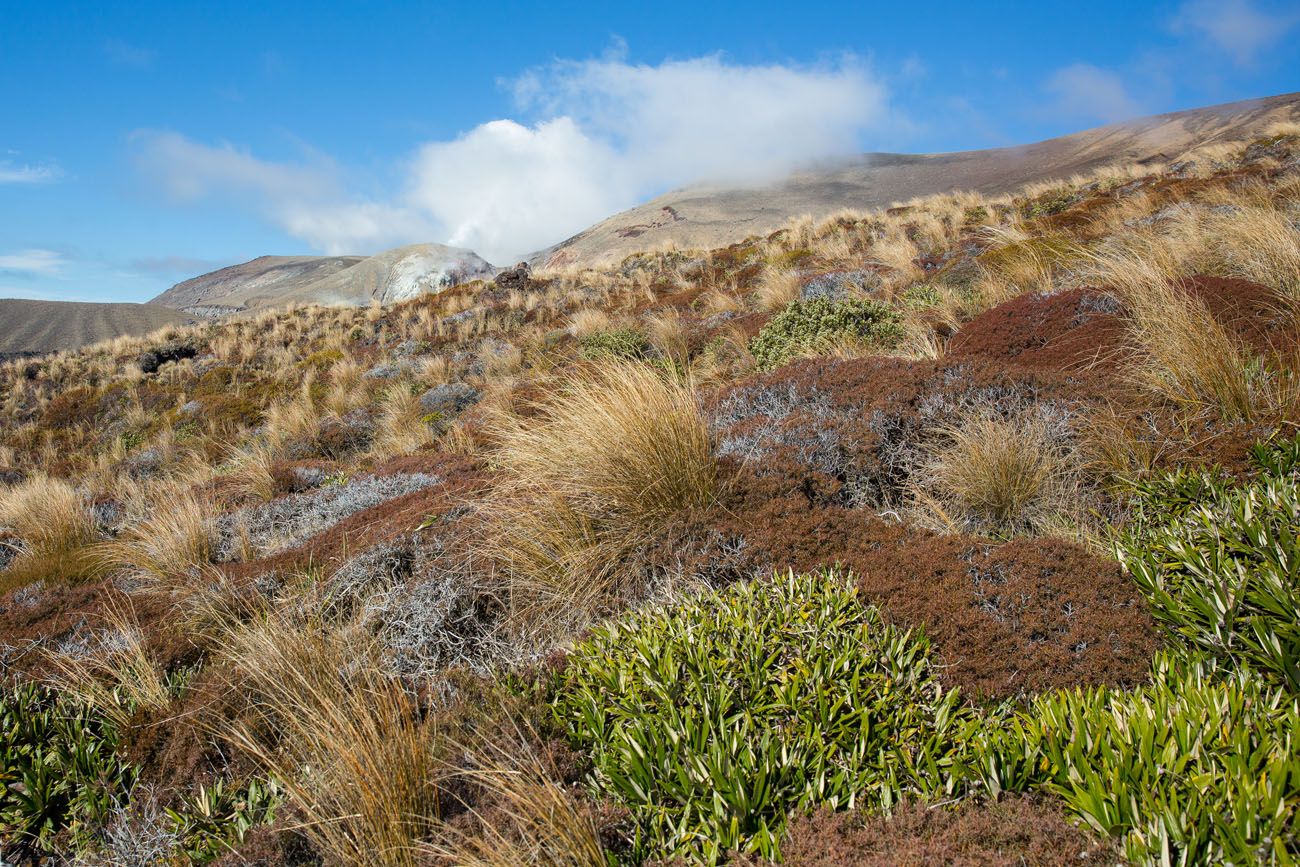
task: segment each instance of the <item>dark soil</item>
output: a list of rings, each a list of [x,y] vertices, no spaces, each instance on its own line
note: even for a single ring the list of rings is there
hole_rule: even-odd
[[[1115,863],[1116,853],[1111,845],[1094,839],[1067,821],[1059,805],[1039,797],[1010,797],[996,803],[969,803],[955,809],[936,808],[912,801],[899,806],[889,818],[824,811],[793,821],[782,850],[786,867],[896,867],[1075,867],[1079,865]]]

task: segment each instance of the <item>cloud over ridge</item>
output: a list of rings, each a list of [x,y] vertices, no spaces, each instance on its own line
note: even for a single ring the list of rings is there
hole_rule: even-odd
[[[646,65],[629,63],[617,53],[591,61],[559,61],[508,82],[524,120],[495,119],[452,139],[418,145],[402,167],[398,187],[375,199],[351,192],[343,168],[316,155],[296,162],[270,162],[229,145],[205,145],[173,132],[141,131],[134,138],[138,163],[159,187],[179,202],[221,197],[253,211],[323,253],[368,252],[396,244],[434,240],[472,248],[497,264],[562,239],[659,191],[697,181],[754,182],[774,178],[809,162],[858,152],[864,135],[891,121],[886,88],[865,64],[850,56],[819,66],[737,65],[718,55]]]

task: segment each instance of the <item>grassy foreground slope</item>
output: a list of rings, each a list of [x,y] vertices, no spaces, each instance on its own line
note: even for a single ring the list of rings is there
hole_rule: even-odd
[[[0,844],[6,861],[128,864],[501,864],[717,863],[860,864],[1294,863],[1298,856],[1300,467],[1300,129],[1284,126],[1257,140],[1216,144],[1168,164],[1118,166],[996,197],[961,192],[791,223],[724,248],[641,252],[608,267],[504,275],[387,307],[273,309],[244,320],[187,326],[0,367]]]

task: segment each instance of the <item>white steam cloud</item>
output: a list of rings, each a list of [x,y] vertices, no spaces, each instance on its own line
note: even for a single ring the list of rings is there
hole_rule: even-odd
[[[401,187],[377,201],[349,195],[341,167],[318,157],[298,163],[271,163],[229,146],[207,146],[173,133],[143,132],[136,135],[140,165],[171,195],[181,201],[223,197],[254,209],[289,233],[327,253],[366,252],[401,243],[436,240],[471,248],[498,264],[560,240],[613,213],[667,188],[702,180],[741,183],[771,179],[808,162],[858,152],[862,136],[888,120],[886,89],[866,67],[850,57],[832,65],[809,68],[735,65],[715,56],[652,65],[632,65],[617,57],[581,62],[563,61],[512,82],[519,109],[538,119],[528,124],[506,119],[487,122],[451,141],[427,143],[417,148],[406,166]]]

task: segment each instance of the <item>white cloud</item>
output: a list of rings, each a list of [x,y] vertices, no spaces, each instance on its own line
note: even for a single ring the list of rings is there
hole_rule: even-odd
[[[0,184],[35,184],[51,182],[60,179],[64,173],[57,165],[49,164],[27,165],[16,165],[7,160],[0,160]]]
[[[1053,98],[1051,113],[1070,119],[1108,123],[1134,117],[1143,113],[1142,105],[1130,95],[1119,74],[1084,63],[1078,63],[1058,70],[1046,81],[1045,88]]]
[[[508,83],[531,123],[502,118],[481,125],[453,140],[421,144],[404,166],[404,183],[378,202],[349,195],[342,170],[327,160],[274,164],[228,146],[206,146],[169,132],[140,134],[141,164],[172,196],[186,201],[220,195],[250,205],[288,232],[327,252],[363,252],[394,243],[433,239],[469,247],[498,263],[560,240],[649,195],[694,181],[752,182],[772,178],[807,162],[860,151],[863,133],[882,130],[891,121],[884,88],[865,66],[851,58],[820,67],[734,65],[717,56],[636,66],[615,56],[584,62],[561,61]]]
[[[67,263],[66,259],[58,252],[42,249],[30,249],[8,254],[0,255],[0,272],[5,272],[47,276],[56,275]]]
[[[176,133],[143,131],[133,135],[138,168],[174,200],[182,203],[218,199],[253,208],[267,219],[321,251],[331,255],[379,249],[390,244],[427,240],[434,227],[426,220],[393,206],[351,199],[345,193],[341,169],[328,160],[317,157],[303,164],[265,161],[227,144],[213,146],[197,143]]]
[[[1300,14],[1293,9],[1287,12],[1273,12],[1262,9],[1250,0],[1192,0],[1181,8],[1173,23],[1176,32],[1192,31],[1200,33],[1242,66],[1253,65],[1260,53],[1286,37],[1287,33],[1300,22]]]
[[[522,77],[515,85],[516,96],[525,107],[539,107],[549,117],[571,117],[587,135],[613,145],[641,183],[648,186],[706,178],[724,180],[758,179],[786,171],[804,161],[855,151],[861,132],[884,119],[885,89],[853,58],[833,67],[735,66],[713,56],[682,61],[668,61],[658,66],[632,65],[616,59],[560,63]]]

